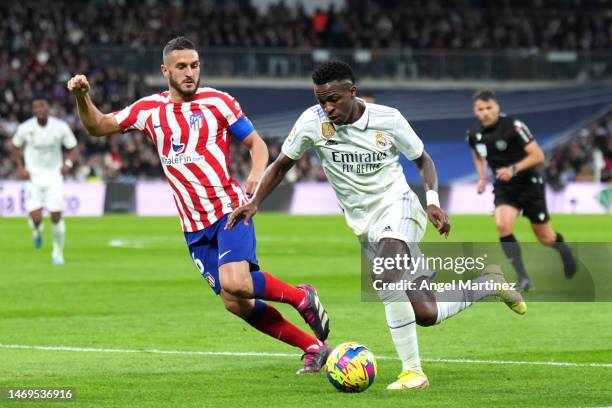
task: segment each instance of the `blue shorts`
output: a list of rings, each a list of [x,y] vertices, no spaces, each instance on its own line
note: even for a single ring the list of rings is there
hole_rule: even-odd
[[[253,220],[247,225],[242,221],[238,222],[231,230],[224,230],[229,214],[227,214],[210,226],[202,230],[194,232],[186,232],[185,237],[192,259],[199,271],[209,284],[216,294],[220,294],[221,288],[219,277],[219,267],[225,263],[244,261],[249,262],[251,271],[260,270],[256,256],[256,242]]]

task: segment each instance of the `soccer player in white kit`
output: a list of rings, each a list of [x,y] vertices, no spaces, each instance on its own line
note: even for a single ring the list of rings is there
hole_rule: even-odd
[[[398,110],[385,106],[367,103],[356,96],[357,89],[351,67],[342,62],[332,61],[322,65],[313,73],[314,91],[319,104],[307,109],[297,121],[282,147],[282,153],[266,171],[253,200],[233,213],[226,227],[231,228],[241,219],[248,223],[265,197],[280,183],[286,173],[309,148],[314,148],[321,160],[323,168],[335,192],[348,224],[366,249],[375,243],[376,255],[390,257],[400,254],[418,256],[418,243],[424,235],[428,217],[441,235],[448,236],[450,225],[447,215],[440,207],[437,191],[437,177],[433,161],[424,149],[422,142]],[[459,291],[457,302],[438,302],[432,291],[379,290],[378,295],[385,305],[385,314],[395,347],[402,363],[402,370],[397,380],[388,386],[388,390],[415,389],[428,387],[429,382],[421,367],[415,325],[432,326],[458,313],[484,297],[495,295],[517,313],[526,313],[526,306],[518,292],[511,291],[475,290]],[[407,184],[399,158],[402,153],[418,167],[427,195],[427,212],[423,209],[417,197]],[[505,283],[500,269],[493,267],[475,281]],[[386,282],[397,282],[405,276],[406,271],[397,269],[384,272],[382,280]],[[415,282],[430,279],[431,272],[422,269],[410,278]]]
[[[64,263],[63,251],[66,227],[62,215],[64,206],[63,187],[63,177],[72,167],[77,144],[77,140],[67,123],[57,118],[49,116],[49,105],[45,99],[37,98],[32,103],[33,117],[20,124],[12,140],[17,167],[22,177],[28,180],[26,188],[26,208],[29,214],[29,224],[32,230],[32,234],[35,247],[39,248],[42,244],[42,215],[43,209],[49,211],[52,222],[52,233],[53,239],[52,262],[58,266]],[[64,160],[63,148],[70,150],[69,158]]]

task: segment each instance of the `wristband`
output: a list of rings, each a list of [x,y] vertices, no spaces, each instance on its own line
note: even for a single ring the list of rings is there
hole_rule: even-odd
[[[511,171],[513,176],[516,175],[517,171],[518,173],[517,169],[516,164],[514,164],[510,167],[511,169]]]
[[[72,160],[68,159],[67,158],[64,162],[64,165],[69,168],[72,168],[74,164]]]
[[[432,205],[436,206],[436,207],[440,208],[440,206],[438,192],[433,190],[428,190],[426,193],[426,198],[427,206]]]

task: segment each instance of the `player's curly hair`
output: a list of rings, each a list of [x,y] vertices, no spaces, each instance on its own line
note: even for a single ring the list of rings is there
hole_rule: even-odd
[[[177,50],[194,50],[196,49],[195,45],[192,41],[185,37],[181,36],[172,39],[164,46],[163,51],[163,56],[164,58],[170,53]]]
[[[318,66],[312,75],[313,82],[317,85],[324,84],[336,80],[349,80],[353,83],[355,83],[355,77],[351,67],[347,63],[340,61],[329,61]]]

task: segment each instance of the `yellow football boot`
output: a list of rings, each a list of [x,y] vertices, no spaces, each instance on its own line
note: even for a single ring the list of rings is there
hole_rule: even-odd
[[[387,386],[387,390],[400,390],[419,389],[423,389],[428,387],[429,383],[428,379],[426,375],[415,371],[409,370],[403,370],[399,375],[397,380]]]
[[[527,306],[522,296],[518,291],[511,289],[500,289],[495,292],[496,298],[505,303],[511,310],[520,315],[524,315],[527,311]],[[483,276],[488,275],[495,283],[508,284],[501,269],[498,265],[488,265],[484,271]]]

